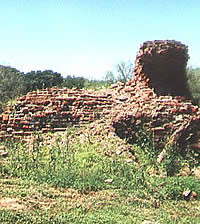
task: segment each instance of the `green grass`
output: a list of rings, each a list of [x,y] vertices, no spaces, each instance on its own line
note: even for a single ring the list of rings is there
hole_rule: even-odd
[[[165,167],[157,164],[150,144],[144,146],[134,145],[129,151],[125,150],[120,155],[115,153],[118,150],[126,149],[126,143],[115,136],[100,132],[101,136],[95,135],[87,135],[84,139],[81,133],[87,130],[68,129],[64,136],[51,137],[53,142],[40,145],[37,140],[31,144],[25,145],[19,142],[14,142],[4,143],[8,152],[8,157],[0,158],[0,223],[85,223],[90,224],[99,223],[128,223],[200,223],[200,203],[199,199],[200,191],[200,181],[192,176],[178,176],[178,170],[177,169],[174,176],[168,176]],[[192,200],[184,200],[182,194],[185,190],[191,190],[198,195]],[[130,157],[134,160],[130,163]],[[180,157],[180,165],[181,167],[182,162]],[[109,178],[110,183],[106,182]]]
[[[142,190],[145,185],[145,172],[144,167],[135,167],[133,163],[126,163],[121,159],[116,156],[110,157],[101,154],[96,151],[98,144],[82,144],[77,142],[67,149],[64,147],[55,146],[43,147],[36,146],[31,151],[27,149],[21,144],[10,145],[9,153],[10,157],[6,163],[1,168],[5,176],[18,177],[24,180],[31,180],[40,184],[47,183],[52,186],[57,187],[69,187],[77,189],[82,192],[96,191],[103,189],[116,189],[120,188],[123,189],[136,190],[139,185]],[[104,183],[108,179],[112,179],[112,184]]]
[[[198,200],[190,201],[178,200],[163,200],[159,201],[151,199],[138,197],[131,193],[124,195],[120,189],[114,190],[100,190],[96,192],[91,192],[87,194],[80,193],[76,190],[68,188],[56,188],[48,186],[48,184],[40,184],[33,182],[26,182],[17,178],[6,179],[0,179],[1,184],[0,186],[1,198],[11,198],[17,199],[15,209],[12,210],[3,208],[1,199],[0,222],[3,223],[141,223],[145,221],[151,221],[151,223],[199,223],[200,219],[199,208],[200,210],[200,204]]]

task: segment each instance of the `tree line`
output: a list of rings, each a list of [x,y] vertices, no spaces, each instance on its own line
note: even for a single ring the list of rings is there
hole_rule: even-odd
[[[78,89],[87,88],[96,88],[108,87],[113,84],[119,81],[122,82],[127,82],[132,76],[133,64],[129,61],[120,63],[115,67],[116,73],[109,71],[106,73],[105,77],[100,80],[90,79],[85,78],[81,76],[73,76],[69,75],[64,77],[59,73],[55,72],[51,70],[37,71],[33,71],[26,73],[21,72],[15,68],[10,67],[6,66],[0,66],[0,113],[3,107],[7,104],[8,101],[12,100],[21,95],[24,95],[31,91],[39,89],[51,88],[52,86],[71,88],[80,88]],[[200,68],[193,68],[189,67],[187,70],[187,75],[188,83],[192,97],[193,102],[200,105]]]

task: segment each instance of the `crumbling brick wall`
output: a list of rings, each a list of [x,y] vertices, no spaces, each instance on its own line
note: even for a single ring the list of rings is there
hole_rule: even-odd
[[[136,142],[136,136],[142,124],[152,134],[156,149],[161,149],[164,147],[166,136],[170,133],[179,144],[183,152],[187,144],[191,143],[199,154],[200,145],[199,141],[200,137],[200,109],[189,101],[182,98],[189,95],[187,88],[185,74],[185,68],[188,57],[187,51],[187,47],[179,42],[171,41],[154,41],[152,42],[145,42],[141,47],[137,55],[133,78],[127,83],[119,83],[115,84],[109,88],[98,91],[93,90],[63,89],[54,88],[35,91],[19,98],[14,108],[9,108],[0,115],[0,139],[19,138],[32,134],[35,131],[43,132],[54,131],[64,131],[68,125],[81,125],[102,118],[110,120],[116,134],[132,143]]]
[[[134,71],[135,75],[139,75],[144,74],[149,80],[149,87],[154,88],[156,93],[160,95],[183,96],[188,98],[190,97],[190,93],[188,89],[187,81],[186,76],[186,67],[189,56],[188,55],[188,50],[187,46],[181,43],[176,41],[167,40],[165,41],[149,41],[145,42],[141,45],[136,57],[136,59]]]
[[[172,136],[171,144],[177,143],[179,145],[180,151],[184,154],[187,145],[191,144],[191,149],[196,152],[197,157],[200,157],[200,109],[192,104],[191,101],[184,98],[190,96],[186,82],[185,69],[188,56],[187,51],[187,47],[179,42],[173,41],[154,41],[143,43],[136,57],[136,62],[134,70],[134,78],[129,82],[129,86],[134,86],[134,90],[132,93],[132,97],[123,105],[116,105],[113,114],[112,123],[116,133],[122,138],[126,138],[131,143],[135,143],[137,140],[137,134],[141,127],[145,129],[148,134],[152,135],[152,139],[155,149],[162,150],[169,139],[166,137]]]
[[[43,132],[41,133],[52,131],[64,131],[67,126],[88,123],[100,118],[102,116],[106,116],[105,110],[110,109],[114,106],[114,102],[108,90],[105,94],[104,91],[99,91],[71,89],[66,89],[53,88],[49,89],[39,90],[31,92],[24,96],[18,98],[16,105],[12,108],[8,108],[5,112],[0,115],[0,139],[13,138],[18,138],[29,135],[36,131]]]

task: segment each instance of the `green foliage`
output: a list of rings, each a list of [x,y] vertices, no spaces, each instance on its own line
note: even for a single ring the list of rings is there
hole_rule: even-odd
[[[196,104],[200,105],[200,68],[191,68],[191,67],[187,69],[187,76],[189,88],[192,95],[193,100]]]
[[[84,88],[87,89],[93,89],[98,90],[104,88],[106,88],[110,86],[108,82],[107,84],[107,81],[103,80],[98,80],[93,79],[89,80],[86,80]]]
[[[9,100],[12,100],[23,93],[23,87],[24,85],[23,78],[20,72],[14,68],[4,66],[0,66],[0,104],[0,108],[2,108]],[[1,112],[1,109],[0,110]]]
[[[9,153],[7,157],[0,159],[0,186],[1,198],[17,198],[25,208],[21,211],[11,211],[0,209],[0,223],[7,223],[103,223],[141,223],[145,222],[154,223],[199,223],[200,217],[198,214],[200,189],[200,180],[190,176],[176,176],[179,168],[173,174],[168,172],[169,167],[174,165],[175,160],[179,166],[183,161],[183,157],[179,160],[175,157],[178,153],[175,148],[167,150],[167,155],[164,159],[165,166],[157,164],[156,159],[158,152],[155,152],[151,134],[142,129],[138,143],[132,147],[132,152],[136,156],[136,161],[129,163],[124,159],[123,155],[117,155],[115,154],[107,156],[102,153],[102,145],[98,143],[91,137],[91,141],[83,141],[75,135],[77,129],[68,128],[65,137],[58,137],[52,145],[48,144],[41,146],[37,140],[31,145],[25,145],[18,142],[10,142],[4,143]],[[197,196],[194,201],[184,201],[182,194],[187,190],[197,193]],[[151,173],[149,169],[153,169],[159,172]],[[102,141],[106,140],[102,137]]]
[[[162,164],[163,169],[165,172],[167,176],[173,176],[179,172],[181,168],[184,161],[183,157],[181,157],[181,156],[177,150],[177,147],[173,146],[167,149],[167,153]]]
[[[68,209],[68,207],[62,212],[57,211],[57,215],[55,212],[55,207],[57,210],[60,205],[59,202],[53,206],[54,209],[49,211],[43,211],[38,209],[34,212],[35,211],[12,211],[0,210],[0,223],[38,224],[96,224],[125,224],[158,223],[167,224],[172,223],[176,224],[189,223],[194,224],[199,223],[200,219],[198,212],[198,205],[200,204],[194,203],[183,203],[172,201],[163,202],[163,205],[155,209],[153,205],[142,202],[136,201],[131,201],[131,198],[129,198],[130,203],[125,199],[120,197],[121,201],[109,201],[105,198],[102,206],[97,206],[90,209],[85,208],[81,206],[74,208]],[[93,204],[94,206],[98,204],[94,200]]]
[[[85,87],[85,83],[87,79],[86,79],[82,77],[77,77],[68,75],[65,79],[64,77],[64,80],[62,84],[62,87],[72,88],[76,88],[81,89]]]
[[[108,87],[115,82],[116,82],[116,80],[112,80],[111,82],[111,78],[106,76],[106,78],[102,80],[89,79],[79,76],[81,77],[77,77],[68,75],[64,80],[62,86],[63,87],[71,88],[86,89],[93,89],[97,90],[102,88],[106,88]]]
[[[117,83],[117,80],[113,73],[114,72],[108,71],[107,72],[105,78],[104,78],[106,83],[108,84],[106,85],[110,85],[115,83],[116,81]]]
[[[26,93],[34,90],[46,88],[50,88],[54,86],[58,86],[62,84],[63,80],[63,78],[60,73],[54,72],[51,70],[47,70],[43,71],[32,71],[23,75],[25,84],[24,85],[24,92]]]
[[[197,191],[199,196],[200,190],[200,180],[197,179],[193,177],[187,176],[182,176],[176,177],[178,176],[173,176],[173,177],[153,178],[151,178],[151,183],[153,191],[154,197],[161,200],[167,200],[165,199],[174,200],[179,200],[183,199],[182,193],[187,190],[190,190],[197,193]]]
[[[80,190],[81,192],[94,191],[107,188],[119,188],[133,190],[139,192],[138,186],[142,186],[139,188],[144,190],[145,177],[143,167],[137,169],[131,164],[125,163],[116,159],[112,159],[100,154],[96,152],[97,145],[89,144],[82,144],[77,141],[74,145],[61,147],[57,146],[53,147],[40,147],[35,145],[32,151],[26,150],[23,145],[19,144],[10,145],[12,152],[9,163],[3,169],[5,175],[9,174],[9,175],[27,179],[33,180],[39,183],[47,183],[54,186],[61,187],[71,187]],[[110,185],[104,182],[107,179],[112,179],[113,183]]]
[[[147,167],[147,170],[151,170],[158,174],[163,174],[167,176],[171,176],[178,175],[183,167],[188,167],[191,171],[195,167],[199,166],[200,164],[199,154],[189,145],[181,152],[178,142],[174,141],[174,144],[169,144],[172,133],[168,133],[163,140],[164,148],[159,148],[154,141],[153,133],[145,128],[142,123],[138,128],[136,135],[136,140],[135,138],[136,143],[133,147],[132,151],[137,158],[140,158],[139,163]],[[157,159],[161,152],[165,153],[164,154],[161,164],[157,162]]]
[[[78,223],[87,224],[108,224],[106,223],[113,224],[119,224],[123,223],[127,224],[136,223],[136,220],[141,221],[140,217],[135,218],[135,216],[133,216],[132,212],[128,211],[124,211],[119,207],[116,206],[115,208],[107,207],[106,208],[91,212],[89,210],[88,212],[83,209],[79,209],[76,214],[76,216],[69,213],[63,213],[58,216],[57,216],[55,220],[59,220],[59,223],[66,223],[80,224]],[[124,207],[123,207],[124,210],[128,208]],[[129,217],[126,216],[129,215]]]
[[[9,176],[21,178],[25,180],[33,181],[41,184],[45,183],[55,187],[72,188],[76,189],[83,193],[87,193],[93,191],[97,191],[105,189],[116,189],[120,190],[121,194],[125,195],[134,193],[135,196],[143,198],[148,197],[148,195],[156,199],[181,199],[181,194],[184,190],[189,189],[194,191],[200,195],[199,181],[192,177],[170,177],[177,174],[185,161],[178,153],[175,149],[168,149],[167,154],[161,165],[156,162],[157,152],[156,154],[148,134],[145,135],[145,139],[140,141],[140,145],[133,145],[133,152],[138,159],[138,163],[128,163],[117,156],[108,157],[98,152],[99,144],[89,143],[80,143],[78,139],[72,143],[69,136],[74,132],[69,128],[65,145],[59,145],[60,139],[57,139],[57,144],[53,146],[39,146],[36,140],[32,148],[27,148],[21,144],[17,144],[7,143],[10,150],[10,157],[6,164],[1,165],[1,174],[4,176]],[[152,171],[154,175],[161,174],[165,177],[151,177]],[[164,184],[161,191],[159,187],[163,182],[168,184]],[[108,184],[106,180],[112,181]]]
[[[23,213],[23,216],[20,212],[12,213],[11,212],[4,210],[0,210],[0,222],[3,223],[25,223],[29,224],[33,223],[33,221],[32,217],[29,216],[31,215],[26,214],[25,216]]]
[[[116,73],[111,71],[107,71],[106,75],[104,79],[108,87],[109,86],[117,82],[122,82],[124,83],[130,80],[133,75],[133,64],[129,61],[126,62],[122,61],[120,63],[115,66]]]

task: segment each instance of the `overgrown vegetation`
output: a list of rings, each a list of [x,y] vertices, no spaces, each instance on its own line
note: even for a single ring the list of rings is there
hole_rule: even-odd
[[[54,72],[50,70],[47,70],[43,71],[32,71],[23,75],[24,81],[24,95],[25,93],[39,89],[41,89],[50,88],[54,86],[60,86],[63,82],[63,78],[60,73]]]
[[[200,210],[200,180],[191,175],[193,169],[199,166],[199,161],[190,149],[186,150],[185,155],[180,155],[176,147],[176,143],[167,148],[165,157],[161,164],[157,162],[158,151],[155,150],[151,135],[142,129],[137,134],[138,142],[127,151],[117,151],[119,146],[127,143],[116,143],[120,140],[115,136],[108,137],[101,129],[101,136],[88,135],[83,142],[77,129],[68,128],[63,136],[53,137],[55,142],[41,145],[40,140],[43,136],[37,136],[33,143],[25,144],[21,142],[1,142],[8,154],[1,154],[0,161],[0,223],[7,223],[115,223],[200,223]],[[64,78],[59,74],[52,71],[40,71],[23,74],[15,69],[2,66],[0,70],[1,79],[0,92],[1,109],[8,101],[12,102],[16,97],[33,90],[55,86],[71,88],[97,88],[107,87],[117,81],[112,72],[108,73],[104,80],[90,80],[80,77],[68,76]],[[188,68],[188,81],[194,102],[199,103],[199,81],[200,74],[199,69]],[[82,134],[86,132],[83,126]],[[189,192],[187,197],[183,192]]]
[[[198,104],[199,106],[200,104],[200,68],[193,68],[191,67],[187,69],[187,73],[188,83],[190,90],[190,91],[192,94],[193,99],[194,103]]]
[[[1,157],[0,170],[1,175],[0,182],[0,219],[1,223],[98,223],[141,223],[147,221],[150,223],[198,223],[200,220],[200,215],[198,211],[200,207],[200,180],[190,175],[182,176],[181,171],[187,166],[190,171],[195,166],[192,166],[180,156],[175,160],[177,164],[174,167],[174,156],[178,157],[176,150],[169,150],[169,154],[161,165],[156,162],[157,154],[154,150],[151,136],[147,133],[142,135],[137,144],[133,145],[128,152],[117,153],[117,145],[118,137],[114,136],[111,138],[91,135],[84,138],[79,134],[80,130],[76,128],[67,128],[66,133],[62,135],[54,136],[52,142],[47,144],[42,144],[38,140],[43,138],[39,134],[31,144],[24,144],[20,142],[6,142],[4,144],[8,153],[8,157]],[[190,191],[195,193],[193,197],[184,197],[183,191]],[[114,150],[112,154],[106,154],[110,149]],[[9,206],[9,199],[15,207]],[[172,174],[168,169],[174,169]],[[82,132],[86,131],[83,126]]]
[[[9,161],[3,166],[1,168],[4,175],[26,179],[40,183],[47,183],[55,187],[74,188],[84,193],[94,191],[110,188],[118,189],[117,188],[135,190],[139,185],[142,189],[145,182],[145,177],[141,178],[144,172],[144,167],[136,167],[132,164],[125,163],[116,157],[108,157],[99,153],[98,152],[98,144],[84,143],[80,143],[78,139],[72,146],[70,142],[65,145],[59,146],[59,144],[52,146],[44,146],[34,145],[32,149],[26,148],[20,143],[9,143],[8,147],[10,155]],[[105,181],[107,179],[112,179],[112,185],[108,185]]]
[[[6,105],[9,100],[12,100],[23,93],[23,79],[22,75],[19,71],[14,68],[7,67],[3,66],[0,66],[0,106],[0,112],[2,112],[3,107]]]

